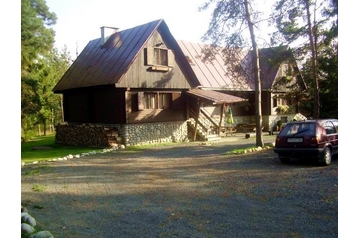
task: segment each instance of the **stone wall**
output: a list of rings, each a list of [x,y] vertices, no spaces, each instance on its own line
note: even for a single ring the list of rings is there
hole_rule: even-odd
[[[106,124],[102,125],[98,124],[64,124],[56,126],[56,143],[78,146],[88,146],[105,148],[113,146],[113,138],[115,137],[118,144],[122,144],[126,146],[170,142],[182,142],[188,140],[188,130],[186,121],[182,121],[178,122],[147,123],[139,124],[113,125]],[[117,135],[112,134],[114,129],[116,131]]]
[[[114,134],[112,135],[113,132],[118,134],[117,128],[111,126],[91,124],[60,124],[56,126],[56,134],[55,139],[56,143],[61,144],[71,145],[78,146],[82,146],[97,147],[104,148],[113,146],[113,143],[119,143],[120,141],[113,139],[116,137]]]
[[[119,132],[122,138],[123,144],[126,146],[148,144],[154,143],[175,142],[182,142],[188,140],[188,130],[186,121],[181,121],[177,122],[167,122],[155,123],[133,124],[119,125]]]

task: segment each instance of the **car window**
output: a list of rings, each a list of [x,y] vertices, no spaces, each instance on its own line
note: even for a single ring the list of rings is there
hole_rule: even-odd
[[[324,123],[324,127],[326,131],[326,133],[327,135],[336,133],[336,129],[332,122],[331,121],[327,121]]]
[[[339,121],[335,120],[334,119],[333,124],[336,130],[336,133],[338,133],[338,122]]]
[[[313,135],[315,131],[315,124],[313,123],[292,123],[294,124],[290,124],[286,125],[281,133],[281,135],[296,135],[294,134],[301,135]]]

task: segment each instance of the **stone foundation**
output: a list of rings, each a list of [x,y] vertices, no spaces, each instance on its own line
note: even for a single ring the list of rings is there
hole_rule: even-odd
[[[113,146],[113,144],[122,144],[126,146],[171,142],[182,142],[188,140],[188,130],[186,121],[181,121],[179,122],[169,122],[155,123],[133,124],[120,125],[96,124],[60,124],[56,126],[56,143],[78,146],[84,146],[105,148]]]
[[[119,132],[122,138],[123,143],[127,146],[149,144],[155,143],[176,142],[182,142],[188,140],[188,130],[186,121],[182,121],[178,122],[167,122],[155,123],[135,124],[119,125]]]

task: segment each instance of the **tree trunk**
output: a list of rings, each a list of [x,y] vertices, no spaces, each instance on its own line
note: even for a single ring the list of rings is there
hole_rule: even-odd
[[[311,15],[309,7],[310,6],[309,1],[310,0],[305,0],[305,4],[307,13],[308,31],[310,42],[311,53],[312,55],[311,61],[312,71],[312,75],[314,90],[314,105],[313,118],[317,120],[320,116],[320,112],[319,93],[319,88],[317,74],[317,59],[316,48],[314,40],[314,36],[313,29],[311,21]]]
[[[46,136],[47,134],[47,127],[46,129],[47,126],[46,119],[43,123],[44,128],[44,132],[43,135]]]
[[[260,78],[259,59],[259,55],[256,41],[254,31],[254,25],[251,20],[251,14],[249,10],[248,1],[246,0],[244,1],[246,13],[246,18],[248,23],[250,34],[253,50],[253,58],[252,62],[254,67],[255,89],[255,111],[256,133],[256,146],[259,146],[264,147],[262,131],[261,129],[262,127],[262,122],[261,101],[261,82]]]

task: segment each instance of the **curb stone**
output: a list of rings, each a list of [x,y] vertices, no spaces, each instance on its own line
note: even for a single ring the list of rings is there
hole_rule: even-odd
[[[36,220],[28,213],[28,209],[24,208],[26,207],[21,206],[21,237],[36,238],[54,238],[54,236],[48,231],[36,231]]]
[[[115,146],[111,148],[106,148],[99,152],[93,151],[83,153],[74,155],[70,154],[66,156],[59,158],[55,158],[42,161],[34,161],[29,163],[21,162],[21,167],[23,167],[27,164],[37,164],[47,162],[64,161],[72,159],[79,158],[85,156],[98,154],[103,153],[107,153],[116,150],[121,149],[125,149],[125,146],[123,145],[119,145],[121,146]]]

